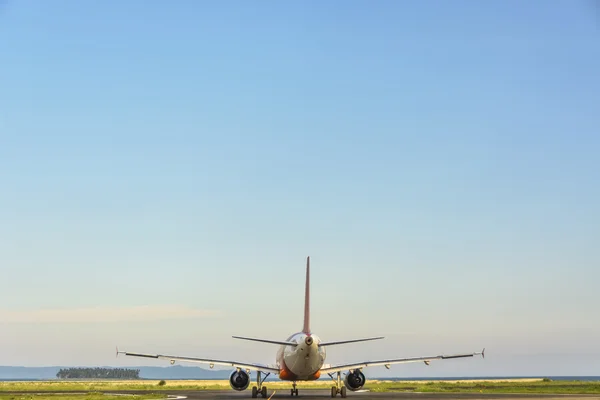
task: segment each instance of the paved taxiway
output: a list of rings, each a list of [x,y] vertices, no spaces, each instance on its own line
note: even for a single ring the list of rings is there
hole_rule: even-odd
[[[381,393],[365,392],[349,392],[346,398],[351,400],[355,398],[362,400],[372,399],[381,400],[407,400],[411,399],[422,400],[538,400],[583,400],[600,399],[600,395],[572,395],[550,394],[495,394],[473,393],[417,393],[411,392]],[[225,400],[229,399],[234,400],[251,399],[250,391],[238,392],[230,390],[202,390],[200,391],[165,391],[165,394],[172,396],[184,396],[190,400],[201,400],[218,399]],[[272,400],[287,398],[291,399],[306,400],[331,398],[330,390],[312,389],[299,390],[299,397],[291,397],[289,389],[276,390]],[[117,393],[137,394],[144,393],[139,391],[121,391]],[[274,391],[269,389],[267,399]],[[338,395],[335,399],[339,400],[342,398]]]

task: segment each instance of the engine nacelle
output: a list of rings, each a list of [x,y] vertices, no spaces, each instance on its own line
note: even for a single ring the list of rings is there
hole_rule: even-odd
[[[233,371],[229,379],[229,381],[231,388],[238,391],[246,390],[250,383],[250,379],[249,374],[242,370],[237,371]]]
[[[346,375],[344,379],[344,384],[346,388],[352,391],[356,391],[361,389],[364,385],[366,383],[366,379],[364,375],[361,370],[357,369],[353,371],[349,371]]]

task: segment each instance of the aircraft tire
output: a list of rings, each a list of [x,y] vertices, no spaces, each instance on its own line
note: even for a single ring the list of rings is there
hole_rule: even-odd
[[[341,389],[341,396],[342,398],[346,398],[346,388],[344,385]]]

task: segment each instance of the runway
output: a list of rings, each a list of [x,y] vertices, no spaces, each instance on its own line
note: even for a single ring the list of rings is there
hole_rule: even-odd
[[[600,394],[578,394],[574,395],[566,394],[503,394],[469,393],[433,393],[411,392],[397,392],[379,393],[367,391],[363,392],[349,392],[346,399],[356,398],[362,400],[373,399],[382,400],[486,400],[583,400],[600,399]],[[175,391],[160,391],[165,394],[165,399],[173,400],[177,399],[202,400],[216,399],[227,400],[236,400],[251,399],[250,391],[238,392],[227,390]],[[300,391],[298,397],[292,397],[288,390],[276,390],[272,400],[281,399],[301,399],[306,400],[321,399],[331,399],[330,390],[310,389]],[[156,394],[156,391],[122,390],[124,391],[102,391],[107,397],[120,395],[145,394]],[[57,394],[57,392],[5,391],[0,394],[15,395],[40,395]],[[62,394],[85,394],[88,392],[66,392]],[[273,394],[273,390],[269,390],[267,398]],[[339,395],[335,399],[342,399]]]
[[[407,400],[411,399],[424,400],[532,400],[536,399],[551,400],[583,400],[600,399],[600,395],[593,394],[589,395],[582,394],[578,395],[554,394],[495,394],[473,393],[431,393],[409,392],[398,392],[378,393],[366,392],[349,392],[346,399],[356,398],[362,400],[372,399],[383,400]],[[184,397],[191,400],[220,399],[225,400],[229,399],[234,400],[251,399],[250,391],[239,392],[227,390],[203,390],[199,391],[165,391],[166,395],[180,398]],[[289,390],[283,390],[276,390],[272,400],[281,399],[301,399],[306,400],[331,398],[330,390],[312,389],[301,390],[298,397],[291,397]],[[116,394],[136,394],[149,393],[151,392],[131,391],[110,392]],[[273,394],[273,390],[268,390],[267,398]],[[342,399],[339,395],[335,399]]]

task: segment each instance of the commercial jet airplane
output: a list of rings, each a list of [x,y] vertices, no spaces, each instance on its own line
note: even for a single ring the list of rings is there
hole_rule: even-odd
[[[271,374],[278,375],[279,379],[292,382],[291,396],[298,396],[297,382],[317,380],[323,374],[328,374],[335,384],[331,389],[331,398],[336,397],[338,393],[342,398],[346,398],[346,389],[357,391],[363,387],[366,381],[361,369],[373,366],[384,366],[389,369],[391,364],[418,362],[423,362],[427,365],[433,360],[440,360],[470,357],[477,355],[484,357],[484,351],[469,354],[443,355],[423,357],[398,358],[350,363],[335,365],[325,364],[326,354],[326,347],[337,345],[383,339],[383,337],[375,337],[359,339],[338,341],[323,341],[317,336],[312,333],[310,326],[310,257],[308,257],[306,268],[305,297],[304,312],[304,324],[301,332],[293,334],[284,341],[271,340],[233,336],[233,338],[281,345],[276,355],[276,364],[269,365],[212,359],[154,354],[147,354],[127,352],[117,350],[117,354],[123,354],[130,356],[169,360],[173,364],[177,361],[192,362],[209,364],[211,369],[216,365],[232,366],[236,368],[230,375],[229,382],[232,389],[239,391],[246,390],[250,383],[250,371],[256,371],[256,386],[252,386],[252,398],[256,398],[260,394],[263,398],[267,398],[267,388],[263,384],[266,378]],[[348,371],[342,381],[342,371]]]

